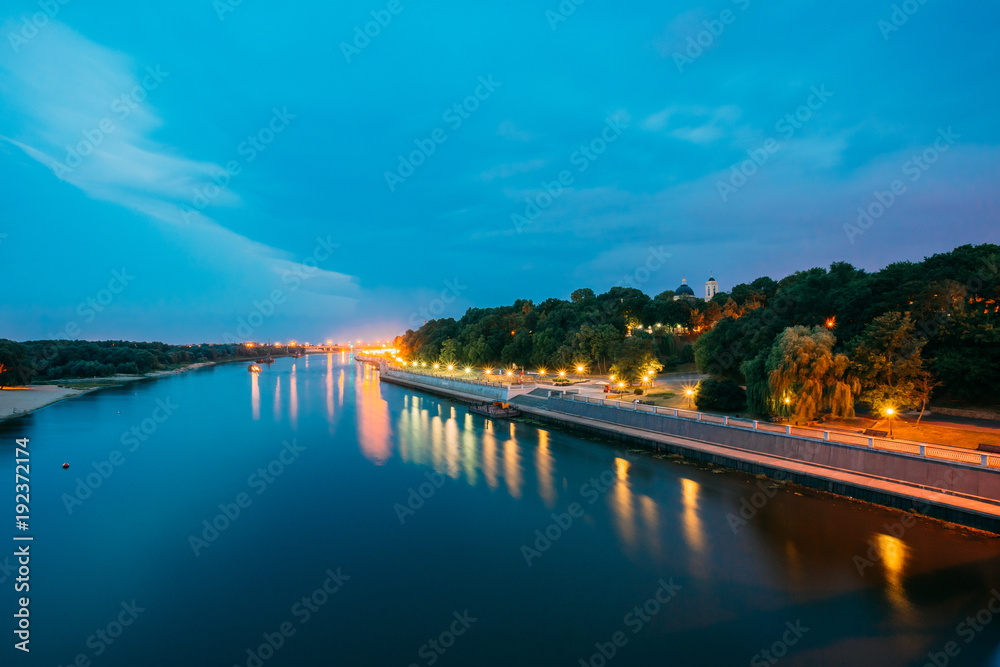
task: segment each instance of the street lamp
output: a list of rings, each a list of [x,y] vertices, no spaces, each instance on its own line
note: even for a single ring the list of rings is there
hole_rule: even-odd
[[[469,373],[471,372],[471,368],[467,367],[464,370],[465,373]]]
[[[888,419],[890,431],[889,434],[890,439],[893,439],[892,418],[896,410],[890,407],[885,410]]]
[[[579,373],[583,373],[584,369],[585,368],[581,365],[579,366],[577,366],[577,372]]]
[[[685,392],[686,396],[687,396],[689,408],[692,407],[692,404],[694,392],[693,389],[688,388]]]

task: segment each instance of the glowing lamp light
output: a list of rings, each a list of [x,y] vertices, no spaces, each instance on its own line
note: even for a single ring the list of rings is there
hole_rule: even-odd
[[[538,371],[538,372],[540,376],[544,376],[546,373],[546,369],[542,368],[541,367]]]
[[[422,362],[421,365],[422,367],[426,367],[426,362]]]
[[[440,368],[439,367],[439,364],[435,364],[437,363],[433,364],[433,368],[436,369]]]
[[[611,381],[614,381],[615,379],[615,375],[611,375],[610,378]]]
[[[619,387],[623,389],[625,387],[625,383],[624,382],[620,382],[619,385]]]
[[[577,366],[577,371],[581,373],[584,371],[584,367],[582,366]]]
[[[513,372],[512,371],[508,371],[507,374],[508,377],[513,376]]]
[[[466,367],[464,370],[465,373],[469,373],[471,372],[471,368]]]
[[[790,398],[786,397],[785,399],[785,403],[788,404],[790,404]]]
[[[413,363],[412,361],[412,366],[416,367],[417,366],[417,362],[415,360]]]
[[[893,414],[894,416],[895,410],[892,408],[887,408],[886,410],[886,414],[891,417]]]
[[[560,377],[564,377],[566,375],[565,371],[560,371],[559,373]]]
[[[452,371],[454,370],[454,366],[452,365],[448,365],[447,368],[448,371]]]
[[[685,393],[686,393],[687,396],[693,396],[694,392],[692,389],[687,389]]]

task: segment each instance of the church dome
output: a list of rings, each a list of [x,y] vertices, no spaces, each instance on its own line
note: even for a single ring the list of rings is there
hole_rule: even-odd
[[[692,288],[685,283],[681,284],[675,291],[675,295],[687,295],[694,296],[694,292]]]

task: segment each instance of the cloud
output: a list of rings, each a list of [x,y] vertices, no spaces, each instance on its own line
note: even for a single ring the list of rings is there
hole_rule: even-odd
[[[741,117],[740,107],[730,105],[715,107],[673,105],[649,116],[641,122],[642,128],[652,132],[664,132],[669,130],[669,135],[680,140],[698,144],[708,144],[718,140],[732,129],[733,124]]]
[[[497,165],[481,174],[481,179],[488,182],[500,178],[505,178],[538,170],[546,165],[548,161],[544,159],[535,159],[535,160]]]
[[[51,22],[16,53],[0,50],[0,90],[4,90],[4,104],[11,110],[0,127],[0,140],[20,149],[24,154],[52,170],[56,177],[80,189],[90,197],[125,207],[176,229],[186,245],[212,249],[214,268],[223,272],[234,270],[258,274],[261,288],[276,274],[304,268],[290,253],[259,243],[227,228],[193,206],[195,192],[211,183],[211,179],[225,170],[221,166],[184,157],[183,150],[154,140],[152,135],[165,124],[152,102],[158,87],[171,85],[171,74],[158,64],[139,66],[124,55],[92,42],[62,23]],[[320,268],[311,272],[310,287],[328,295],[353,300],[360,296],[356,278]],[[242,199],[232,188],[223,186],[211,200],[212,206],[239,207]]]

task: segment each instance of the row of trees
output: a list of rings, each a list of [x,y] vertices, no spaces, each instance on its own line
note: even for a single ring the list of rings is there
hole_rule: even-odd
[[[698,368],[719,380],[730,380],[746,388],[747,408],[754,413],[786,415],[803,422],[827,411],[844,418],[851,418],[859,402],[882,414],[888,409],[923,408],[937,386],[952,398],[972,402],[998,402],[1000,392],[1000,246],[963,246],[917,263],[899,262],[870,274],[844,263],[797,273],[782,280],[772,299],[737,316],[725,316],[694,345]]]
[[[116,374],[143,374],[194,363],[257,357],[267,352],[259,347],[250,349],[240,344],[210,344],[179,346],[155,342],[56,340],[32,341],[22,343],[0,338],[0,387],[28,384],[33,381],[75,378],[104,377]]]
[[[635,379],[646,373],[694,360],[693,347],[682,332],[697,330],[723,317],[723,304],[673,300],[674,292],[666,291],[652,298],[636,288],[615,287],[600,296],[586,288],[573,291],[570,300],[551,298],[537,305],[529,300],[519,300],[508,306],[469,309],[460,320],[451,318],[428,321],[416,331],[410,330],[395,340],[395,345],[409,359],[458,365],[553,369],[581,366],[600,373],[611,373],[626,379]]]
[[[935,389],[962,401],[997,402],[1000,395],[1000,246],[965,246],[915,262],[898,262],[872,274],[843,262],[790,275],[778,282],[766,276],[716,295],[711,302],[674,300],[671,290],[651,297],[634,288],[616,287],[599,296],[589,289],[574,290],[569,301],[553,298],[538,304],[522,299],[509,306],[469,309],[461,319],[434,319],[396,339],[396,345],[409,359],[466,365],[558,369],[578,366],[631,379],[660,367],[670,368],[692,358],[715,381],[729,380],[745,390],[747,406],[755,413],[787,415],[805,421],[826,410],[850,418],[859,402],[876,409],[921,407]],[[732,385],[721,389],[731,403]]]

